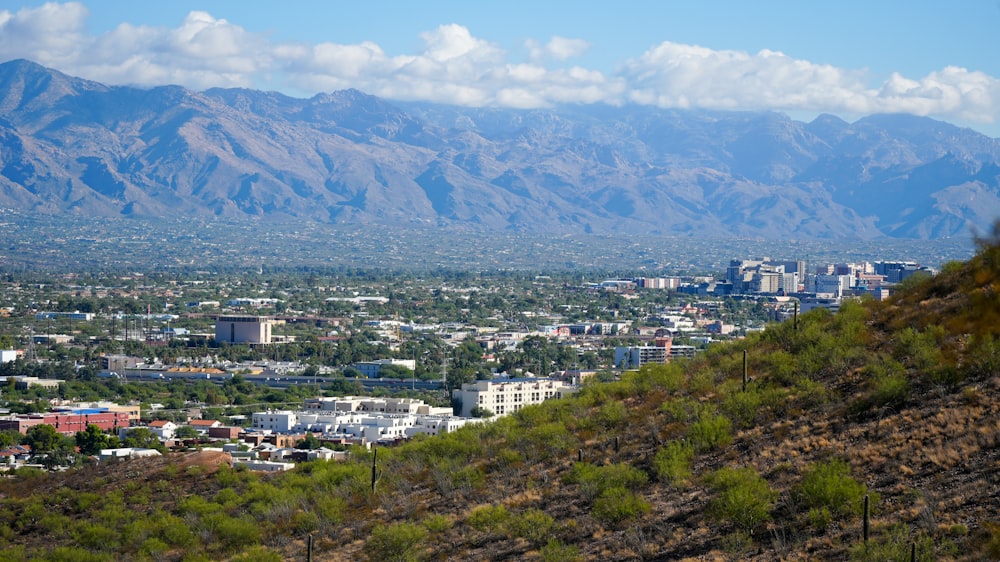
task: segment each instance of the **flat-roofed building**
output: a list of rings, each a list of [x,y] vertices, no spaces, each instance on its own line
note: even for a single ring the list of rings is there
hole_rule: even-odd
[[[123,412],[109,412],[98,409],[78,409],[72,411],[12,416],[0,420],[0,430],[13,430],[24,434],[32,426],[46,424],[53,426],[57,432],[68,435],[73,435],[77,432],[86,430],[88,425],[95,425],[103,431],[109,431],[129,427],[128,415]]]
[[[655,345],[647,346],[639,346],[615,347],[615,366],[625,369],[636,368],[648,363],[667,363],[672,355],[672,338],[656,338]]]
[[[273,321],[270,317],[252,316],[219,316],[216,322],[215,340],[220,343],[239,344],[243,343],[252,344],[272,344],[272,329]]]
[[[462,417],[471,417],[474,409],[478,407],[499,416],[512,413],[527,405],[538,404],[548,399],[562,397],[576,392],[578,388],[555,379],[525,378],[521,379],[512,379],[500,382],[494,381],[481,381],[463,384],[461,388],[453,390],[452,397],[461,403],[459,414]]]

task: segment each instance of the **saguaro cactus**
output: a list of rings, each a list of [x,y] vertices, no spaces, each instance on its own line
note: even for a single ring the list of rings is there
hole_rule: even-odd
[[[377,459],[377,448],[374,444],[372,448],[373,454],[371,472],[371,488],[373,495],[376,491],[377,475],[377,467],[376,463]]]
[[[870,504],[869,495],[866,494],[864,497],[863,518],[863,539],[865,544],[867,544],[869,540],[870,532]]]
[[[747,388],[748,378],[748,354],[747,350],[743,350],[743,359],[742,382],[742,390],[745,392]]]

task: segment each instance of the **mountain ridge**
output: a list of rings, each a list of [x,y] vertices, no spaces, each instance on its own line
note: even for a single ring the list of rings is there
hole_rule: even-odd
[[[851,123],[825,114],[806,124],[774,112],[727,112],[640,107],[572,106],[543,110],[481,109],[384,100],[353,89],[320,94],[307,99],[247,89],[212,89],[197,93],[174,85],[147,89],[105,85],[69,76],[20,59],[0,64],[0,206],[31,212],[156,218],[166,216],[253,217],[280,222],[307,220],[333,224],[426,225],[486,232],[494,229],[540,233],[600,233],[817,238],[936,238],[986,231],[1000,209],[1000,175],[990,173],[1000,163],[1000,141],[933,119],[906,115],[872,115]]]

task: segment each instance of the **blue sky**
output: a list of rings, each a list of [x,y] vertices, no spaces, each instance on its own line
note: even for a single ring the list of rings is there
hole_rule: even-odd
[[[215,86],[269,89],[301,97],[351,87],[389,99],[434,101],[475,106],[543,107],[565,103],[636,103],[660,106],[783,111],[801,119],[826,111],[851,120],[871,113],[902,112],[926,115],[1000,136],[1000,4],[997,0],[823,2],[771,0],[765,3],[729,0],[600,2],[427,0],[339,1],[302,0],[284,3],[256,0],[134,2],[111,0],[53,3],[0,0],[0,60],[27,58],[68,73],[108,83],[149,86],[170,83],[201,89]]]

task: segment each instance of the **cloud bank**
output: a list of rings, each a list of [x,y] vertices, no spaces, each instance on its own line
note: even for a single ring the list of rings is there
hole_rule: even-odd
[[[23,58],[78,76],[106,83],[146,86],[176,84],[198,90],[214,87],[250,87],[303,95],[354,88],[388,99],[430,101],[457,105],[535,108],[571,103],[645,104],[666,108],[695,108],[737,110],[768,110],[856,115],[900,112],[978,124],[993,124],[1000,113],[1000,79],[957,67],[948,67],[919,78],[892,75],[879,82],[862,71],[817,64],[768,50],[751,53],[664,42],[628,60],[611,75],[569,63],[591,47],[585,40],[553,36],[547,42],[525,41],[526,60],[520,61],[502,48],[454,23],[421,34],[422,49],[415,54],[388,56],[377,43],[280,43],[202,11],[191,12],[177,28],[136,26],[125,23],[101,35],[89,35],[84,27],[89,11],[80,3],[53,4],[0,13],[0,61]]]

